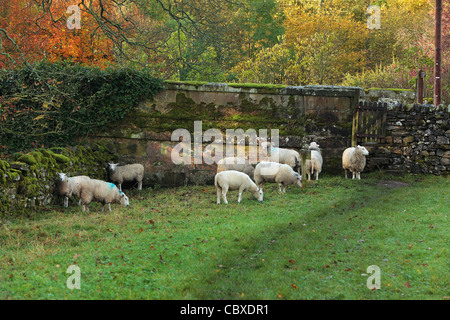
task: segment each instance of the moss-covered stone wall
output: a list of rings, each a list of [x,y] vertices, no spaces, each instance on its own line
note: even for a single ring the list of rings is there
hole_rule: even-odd
[[[323,172],[335,173],[340,172],[340,157],[344,149],[351,144],[352,119],[354,108],[364,91],[359,87],[317,86],[293,87],[273,85],[230,84],[194,82],[186,83],[171,82],[165,84],[165,88],[152,99],[144,101],[121,121],[109,124],[103,131],[98,133],[95,139],[109,141],[114,147],[121,164],[135,162],[143,163],[146,171],[144,185],[173,186],[183,184],[193,184],[212,183],[216,167],[212,165],[174,165],[170,157],[172,148],[179,142],[171,141],[171,135],[174,130],[182,128],[194,133],[194,121],[202,121],[202,132],[212,128],[219,129],[224,136],[227,129],[244,129],[267,130],[278,129],[280,137],[279,146],[298,150],[313,141],[317,142],[323,150],[324,164]]]
[[[68,176],[87,175],[93,178],[107,179],[106,167],[108,162],[116,160],[116,156],[109,150],[107,144],[97,142],[90,144],[80,145],[75,147],[43,149],[37,149],[28,153],[16,153],[0,161],[0,217],[4,218],[26,212],[51,203],[55,204],[62,203],[62,199],[58,196],[56,188],[57,172],[65,172]]]

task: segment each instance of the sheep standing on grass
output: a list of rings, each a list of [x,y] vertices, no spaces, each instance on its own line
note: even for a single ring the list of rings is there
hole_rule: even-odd
[[[233,170],[245,173],[246,174],[251,177],[253,176],[254,172],[254,167],[249,163],[248,159],[244,158],[234,157],[227,157],[218,161],[217,166],[217,173],[221,172],[222,171]]]
[[[217,204],[220,204],[220,196],[222,195],[224,203],[228,204],[226,196],[228,190],[239,190],[239,194],[238,203],[240,203],[242,199],[242,194],[245,190],[249,190],[260,202],[263,201],[263,193],[261,189],[256,186],[256,185],[247,174],[234,170],[230,170],[226,171],[221,171],[215,175],[214,183],[216,187],[217,191]]]
[[[301,160],[300,156],[297,151],[289,149],[284,148],[274,147],[272,143],[266,142],[261,142],[260,144],[268,158],[267,162],[277,162],[282,164],[286,164],[296,171],[300,170]]]
[[[88,211],[88,206],[92,201],[101,203],[102,207],[102,213],[104,210],[104,205],[108,203],[109,211],[111,211],[111,203],[119,203],[125,206],[129,206],[129,200],[127,196],[121,191],[112,183],[100,180],[94,179],[82,181],[79,184],[79,196],[81,200],[83,211]]]
[[[358,145],[357,147],[348,148],[343,152],[342,161],[342,165],[345,172],[345,178],[347,178],[347,169],[352,173],[352,179],[356,179],[354,178],[360,179],[360,174],[364,169],[366,162],[366,157],[369,153],[366,148]]]
[[[308,180],[311,180],[311,175],[315,173],[315,179],[318,180],[318,177],[322,169],[323,161],[323,160],[320,149],[318,144],[314,142],[312,142],[309,147],[309,150],[311,150],[311,158],[310,160],[306,160],[306,168],[305,170],[308,177]]]
[[[143,165],[137,163],[135,164],[130,164],[122,166],[117,166],[119,164],[109,163],[108,169],[109,173],[109,177],[112,182],[118,185],[120,191],[122,191],[122,186],[121,188],[123,182],[128,182],[137,181],[138,185],[138,190],[142,190],[142,183],[144,175],[144,169]]]
[[[285,194],[286,190],[286,186],[296,184],[300,187],[302,187],[301,176],[299,173],[294,171],[290,166],[286,164],[282,164],[274,162],[261,162],[256,165],[254,176],[254,180],[257,186],[262,189],[264,184],[267,182],[277,183],[279,186],[279,191]]]
[[[82,180],[83,181],[91,179],[87,176],[81,176],[69,177],[64,173],[58,173],[58,193],[62,196],[64,196],[64,207],[68,207],[68,202],[69,198],[72,199],[76,194],[78,197],[78,190],[79,184]]]

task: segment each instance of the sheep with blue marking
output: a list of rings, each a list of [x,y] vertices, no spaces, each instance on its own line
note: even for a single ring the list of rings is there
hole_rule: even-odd
[[[289,165],[292,169],[298,172],[300,168],[301,163],[301,159],[299,154],[297,151],[290,149],[275,147],[273,143],[267,142],[261,142],[260,145],[264,150],[267,157],[267,161],[272,162],[276,162]]]
[[[81,202],[83,212],[88,210],[88,206],[92,201],[101,203],[103,213],[104,207],[107,203],[110,211],[111,211],[111,203],[118,203],[124,206],[129,206],[129,199],[123,192],[119,190],[115,184],[96,179],[91,179],[89,180],[79,182],[79,195]]]

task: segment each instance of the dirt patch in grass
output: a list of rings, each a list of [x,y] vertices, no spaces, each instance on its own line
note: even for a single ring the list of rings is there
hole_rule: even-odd
[[[402,182],[398,181],[389,180],[385,181],[381,181],[376,184],[379,186],[383,186],[389,188],[396,188],[405,187],[409,186],[409,183]]]

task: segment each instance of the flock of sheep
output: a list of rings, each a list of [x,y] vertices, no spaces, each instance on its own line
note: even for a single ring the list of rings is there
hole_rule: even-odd
[[[253,194],[259,201],[263,201],[263,187],[265,183],[278,183],[280,193],[286,193],[286,185],[295,185],[302,186],[302,178],[299,172],[301,160],[298,152],[290,149],[274,147],[272,143],[262,141],[259,145],[263,148],[266,159],[260,162],[254,167],[250,164],[249,160],[235,157],[222,158],[217,164],[217,172],[214,179],[214,184],[217,191],[217,204],[219,204],[222,196],[224,204],[228,203],[226,196],[229,190],[239,190],[238,203],[242,201],[242,193],[247,190]],[[111,203],[118,203],[125,206],[129,206],[129,199],[122,191],[122,183],[127,182],[137,182],[138,190],[142,190],[142,183],[144,176],[144,166],[138,163],[121,166],[109,162],[108,171],[110,182],[90,178],[86,176],[69,177],[63,173],[59,173],[58,193],[64,197],[64,206],[67,207],[69,198],[78,197],[83,211],[88,211],[88,206],[92,201],[101,203],[103,212],[106,204],[111,212]],[[347,179],[347,171],[352,172],[352,178],[360,179],[360,174],[364,169],[366,162],[365,157],[369,154],[366,148],[359,146],[345,149],[342,156],[342,165]],[[311,160],[306,160],[305,173],[310,181],[313,175],[317,181],[323,165],[323,159],[318,144],[313,142],[308,146],[311,153]]]

